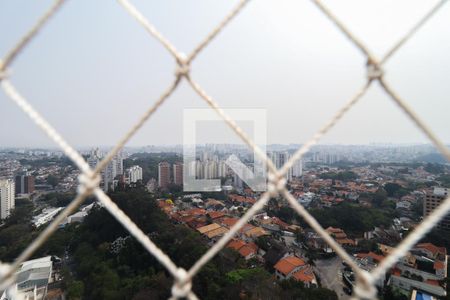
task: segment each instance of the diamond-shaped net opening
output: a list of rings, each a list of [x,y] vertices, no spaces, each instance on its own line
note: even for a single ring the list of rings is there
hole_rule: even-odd
[[[401,46],[417,32],[424,23],[433,17],[446,1],[440,1],[402,38],[380,59],[375,57],[364,44],[360,41],[318,0],[311,0],[367,59],[367,81],[346,104],[309,140],[299,149],[283,167],[277,170],[267,156],[235,123],[191,76],[190,67],[200,52],[214,40],[218,34],[233,20],[249,1],[243,0],[231,11],[189,55],[185,55],[179,51],[127,0],[118,0],[125,10],[155,38],[161,43],[174,58],[176,63],[175,77],[154,104],[148,109],[128,132],[93,170],[76,150],[67,143],[64,139],[29,103],[16,89],[9,80],[8,69],[12,63],[27,46],[29,42],[59,9],[65,1],[57,0],[35,25],[0,61],[0,76],[1,86],[6,95],[39,127],[53,140],[81,171],[79,178],[78,193],[76,197],[19,256],[13,263],[0,263],[0,288],[5,289],[14,281],[14,274],[22,262],[28,259],[55,231],[60,223],[80,205],[89,195],[95,195],[100,202],[144,247],[151,254],[162,264],[173,277],[172,300],[181,298],[198,299],[192,291],[192,279],[207,262],[212,259],[253,216],[274,196],[280,195],[284,197],[295,211],[304,219],[355,272],[357,285],[354,290],[354,297],[366,299],[376,298],[375,282],[405,254],[450,211],[450,198],[445,199],[440,206],[427,217],[370,273],[359,268],[351,257],[296,200],[287,189],[284,174],[344,116],[364,95],[376,80],[387,94],[430,140],[446,159],[450,161],[450,151],[435,135],[408,105],[393,89],[384,78],[383,66]],[[157,247],[99,187],[99,174],[128,141],[173,93],[182,80],[186,81],[192,88],[231,128],[267,165],[269,177],[268,189],[234,226],[216,243],[188,270],[177,267],[167,255]],[[20,299],[21,295],[11,288],[7,288],[9,298]]]

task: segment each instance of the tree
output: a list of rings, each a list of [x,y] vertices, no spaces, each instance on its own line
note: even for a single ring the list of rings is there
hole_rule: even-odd
[[[358,242],[358,247],[359,247],[361,252],[378,252],[379,250],[378,244],[375,241],[371,240],[365,240],[365,239]]]
[[[372,201],[375,206],[380,207],[382,206],[383,202],[387,199],[387,195],[386,191],[382,188],[379,188],[373,196]]]
[[[305,288],[304,284],[293,279],[285,280],[280,282],[280,286],[282,290],[282,299],[311,299],[311,300],[315,299],[334,300],[338,300],[337,294],[333,291],[323,288]]]
[[[67,298],[70,300],[77,300],[82,298],[84,291],[84,285],[82,281],[73,281],[69,287],[67,289]]]
[[[61,251],[61,245],[65,244],[71,255],[73,278],[68,270],[63,275],[66,290],[69,299],[162,299],[170,298],[173,279],[155,257],[148,253],[139,242],[135,239],[102,207],[94,206],[83,223],[57,230],[54,240],[50,239],[43,247],[47,251]],[[202,299],[235,299],[240,297],[250,299],[292,299],[297,290],[282,289],[266,270],[260,267],[250,268],[243,258],[233,249],[224,249],[202,268],[193,280],[193,291]],[[109,196],[152,240],[165,253],[172,258],[176,265],[188,269],[207,251],[207,243],[198,232],[182,225],[174,225],[158,207],[152,196],[140,187],[127,190],[111,192]],[[306,299],[336,299],[329,296],[332,291],[309,289],[303,287],[299,293]],[[6,236],[4,242],[7,243],[20,234]],[[112,251],[111,245],[117,241],[119,246]]]
[[[401,293],[396,289],[394,287],[394,290],[391,286],[387,286],[384,290],[382,299],[387,300],[408,300],[408,297]]]
[[[424,166],[424,170],[430,173],[435,174],[439,174],[444,172],[445,170],[445,166],[437,163],[427,163],[425,167]]]
[[[345,181],[349,181],[354,180],[358,178],[357,174],[351,171],[344,171],[342,172],[337,173],[333,172],[329,172],[323,173],[319,175],[319,178],[324,179],[328,179]]]
[[[352,203],[343,203],[329,208],[321,209],[311,209],[310,212],[325,229],[330,226],[335,227],[339,227],[348,233],[361,234],[366,231],[371,230],[376,226],[381,226],[379,225],[387,226],[391,225],[392,219],[394,215],[395,211],[390,207],[374,208],[361,207]],[[309,224],[302,223],[306,228]]]
[[[56,176],[52,175],[49,175],[47,178],[47,184],[51,185],[54,188],[58,185],[59,181],[59,180]]]
[[[450,188],[450,174],[444,174],[437,178],[437,181],[441,182],[440,183],[443,187],[447,187]]]
[[[403,187],[396,183],[386,183],[384,186],[385,191],[387,192],[387,196],[392,197],[394,196],[396,192],[400,190]]]

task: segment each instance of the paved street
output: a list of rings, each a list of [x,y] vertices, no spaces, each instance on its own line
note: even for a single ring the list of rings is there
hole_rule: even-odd
[[[320,260],[315,260],[315,266],[314,268],[317,274],[320,278],[322,286],[335,291],[340,299],[351,299],[348,295],[343,292],[343,287],[344,285],[342,281],[342,277],[341,273],[343,268],[342,261],[340,257],[336,256],[336,257],[328,259]]]

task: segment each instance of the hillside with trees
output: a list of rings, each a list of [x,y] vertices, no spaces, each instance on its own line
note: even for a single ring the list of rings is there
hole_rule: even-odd
[[[169,299],[173,279],[154,257],[147,252],[104,208],[95,207],[82,224],[75,228],[71,226],[58,232],[70,238],[68,249],[72,260],[65,274],[68,299]],[[237,253],[230,249],[224,249],[194,277],[193,290],[202,299],[299,299],[338,299],[334,292],[320,288],[309,289],[298,283],[290,282],[278,283],[271,274],[262,267],[248,265]],[[165,253],[169,255],[178,266],[188,269],[207,251],[206,241],[195,231],[184,226],[173,224],[159,208],[149,194],[142,189],[132,189],[115,192],[110,195],[113,200]],[[49,244],[59,244],[52,237]]]

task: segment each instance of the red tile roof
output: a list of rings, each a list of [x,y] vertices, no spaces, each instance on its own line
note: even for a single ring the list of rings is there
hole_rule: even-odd
[[[338,232],[336,233],[331,233],[333,234],[335,239],[344,239],[348,236],[343,232]]]
[[[329,233],[337,234],[338,233],[342,233],[343,231],[343,230],[339,228],[335,228],[330,226],[331,227],[329,227],[325,230]]]
[[[215,237],[224,235],[225,233],[229,231],[228,229],[224,227],[222,227],[206,232],[205,235],[210,239]]]
[[[254,227],[250,229],[245,231],[244,234],[249,237],[255,238],[266,235],[270,235],[267,231],[260,227],[256,227],[252,226]]]
[[[278,225],[283,228],[283,229],[288,227],[290,225],[288,224],[276,217],[274,217],[272,218],[273,222],[274,223]]]
[[[213,223],[211,224],[197,228],[197,232],[198,231],[203,234],[204,233],[206,233],[213,230],[217,229],[221,227],[219,224]]]
[[[439,254],[446,255],[446,251],[445,247],[438,247],[431,243],[420,243],[422,244],[417,244],[415,248],[420,248],[425,249],[429,251],[434,255]]]
[[[246,257],[251,254],[256,254],[256,253],[255,249],[254,249],[248,245],[244,245],[244,246],[240,248],[238,252],[244,257]]]
[[[370,253],[357,253],[356,255],[357,257],[363,259],[361,258],[371,257],[374,261],[379,262],[381,262],[384,258],[384,256],[380,255],[379,255],[373,252],[368,252]]]
[[[198,208],[193,208],[184,212],[186,212],[186,213],[190,215],[194,215],[199,216],[197,215],[202,215],[206,214],[206,210]]]
[[[238,252],[241,256],[246,257],[251,254],[256,254],[258,249],[258,247],[253,243],[245,243],[245,242],[241,240],[235,239],[228,243],[227,248],[229,248],[233,249]]]
[[[312,282],[315,278],[314,274],[311,268],[309,267],[301,269],[293,274],[293,276],[296,280],[304,282]]]
[[[244,233],[256,227],[252,225],[247,223],[247,224],[244,225],[239,231],[240,233]]]
[[[392,271],[393,275],[400,276],[401,276],[401,271],[398,269],[393,269]]]
[[[234,194],[230,194],[229,197],[230,200],[233,201],[241,203],[247,203],[254,204],[256,201],[256,199],[249,197],[247,197],[239,195]]]
[[[299,258],[294,256],[289,256],[291,257],[286,257],[281,259],[275,264],[274,268],[284,275],[288,275],[289,274],[296,268],[302,266],[306,264],[303,260]]]
[[[246,244],[248,245],[248,246],[252,248],[256,251],[257,251],[259,247],[254,243],[252,242]]]
[[[439,281],[431,279],[427,279],[426,282],[427,283],[431,285],[438,286],[440,286]]]
[[[440,270],[445,268],[445,266],[443,262],[436,260],[434,264],[434,269],[436,270]]]
[[[208,212],[208,214],[213,220],[224,216],[225,214],[224,212],[210,211],[212,212]]]
[[[228,243],[226,247],[229,248],[233,249],[237,251],[245,245],[245,242],[241,240],[232,240],[232,241]]]
[[[237,222],[238,222],[239,219],[235,218],[231,218],[225,217],[221,222],[223,225],[229,228],[230,228]]]

